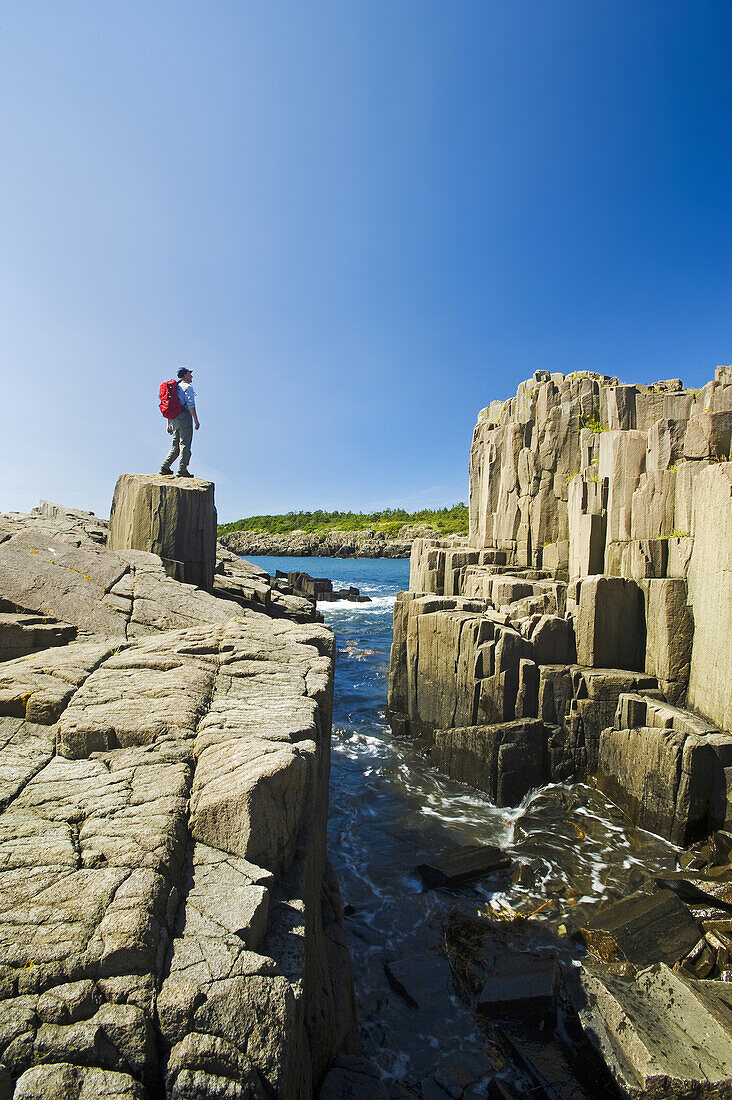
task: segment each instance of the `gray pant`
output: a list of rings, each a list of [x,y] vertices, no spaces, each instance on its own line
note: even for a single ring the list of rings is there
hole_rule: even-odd
[[[171,469],[180,451],[180,458],[178,470],[178,475],[188,472],[188,464],[190,460],[193,431],[193,422],[190,410],[184,409],[177,417],[170,420],[170,424],[173,430],[172,445],[170,450],[160,469]]]

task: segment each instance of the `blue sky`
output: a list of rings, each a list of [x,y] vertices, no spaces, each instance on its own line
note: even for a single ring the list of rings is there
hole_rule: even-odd
[[[0,510],[26,510],[42,496],[106,515],[119,472],[156,470],[168,446],[156,389],[182,363],[193,368],[202,430],[195,437],[191,470],[216,482],[220,519],[295,509],[441,506],[467,498],[467,457],[478,409],[508,395],[536,369],[594,369],[640,383],[677,376],[698,387],[731,358],[732,3],[709,0],[248,0],[120,2],[18,0],[0,5],[0,349],[4,383]]]

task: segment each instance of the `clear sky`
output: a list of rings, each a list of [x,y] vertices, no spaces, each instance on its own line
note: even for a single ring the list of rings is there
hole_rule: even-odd
[[[183,364],[193,368],[201,427],[194,440],[192,472],[216,482],[220,520],[288,510],[439,506],[467,499],[467,459],[476,413],[492,399],[508,397],[536,369],[592,369],[640,382],[679,376],[698,387],[732,356],[732,66],[731,0],[103,0],[6,0],[0,7],[0,357],[3,378],[0,447],[0,510],[28,510],[42,497],[107,514],[117,474],[158,470],[168,441],[157,405],[157,386]]]

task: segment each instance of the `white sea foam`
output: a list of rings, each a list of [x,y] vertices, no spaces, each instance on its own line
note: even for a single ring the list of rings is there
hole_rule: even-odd
[[[395,595],[374,596],[370,603],[360,603],[346,600],[332,601],[317,601],[317,607],[319,611],[336,613],[345,612],[365,614],[381,613],[392,610],[395,602]]]

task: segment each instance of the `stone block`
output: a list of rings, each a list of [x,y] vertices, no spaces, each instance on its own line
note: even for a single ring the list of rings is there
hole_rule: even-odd
[[[191,798],[191,833],[194,839],[212,847],[229,851],[249,861],[281,874],[292,861],[309,790],[313,782],[315,745],[310,741],[299,741],[296,746],[267,743],[253,744],[240,739],[210,745],[203,750],[198,761]]]
[[[617,386],[606,386],[601,390],[600,417],[602,423],[606,424],[609,430],[623,430],[636,429],[636,400],[637,388],[632,385],[619,385]]]
[[[491,584],[491,601],[497,609],[513,603],[525,597],[533,595],[535,589],[531,583],[514,577],[504,575],[495,577]]]
[[[732,412],[732,383],[725,384],[715,383],[711,383],[713,390],[709,405],[712,411],[716,413],[724,412],[728,413]]]
[[[431,761],[452,778],[486,792],[497,805],[518,805],[529,790],[539,787],[549,780],[549,765],[547,743],[547,729],[541,720],[528,718],[505,723],[440,730],[435,731],[435,742],[431,752]]]
[[[639,430],[647,432],[658,419],[688,420],[690,415],[694,399],[693,392],[683,390],[679,380],[672,380],[679,383],[677,392],[652,389],[638,395],[636,399],[636,426]]]
[[[698,942],[700,930],[689,911],[672,891],[660,890],[652,894],[637,893],[600,906],[578,935],[595,957],[607,963],[627,961],[638,967],[648,966],[661,961],[671,965],[678,963]]]
[[[36,528],[22,531],[0,545],[0,593],[14,608],[50,615],[87,632],[109,636],[125,636],[126,616],[104,601],[105,593],[114,586],[128,570],[127,564],[117,555],[105,552],[93,543],[87,546],[69,545],[56,532]]]
[[[213,590],[216,555],[216,514],[213,484],[195,479],[185,480],[149,475],[124,474],[117,480],[111,510],[108,547],[113,550],[141,550],[156,554],[163,560],[182,564],[184,581],[209,591]]]
[[[444,552],[440,550],[438,541],[432,539],[417,538],[412,544],[410,556],[410,577],[409,590],[418,593],[429,593],[442,595],[444,591]]]
[[[577,517],[575,524],[570,524],[570,538],[569,575],[570,579],[601,574],[604,568],[606,522],[604,515],[594,514],[582,514]]]
[[[602,575],[583,579],[579,583],[579,600],[575,622],[578,664],[592,667],[638,670],[644,668],[645,639],[645,627],[642,594],[635,581]]]
[[[463,595],[462,583],[466,568],[471,565],[477,564],[480,552],[476,549],[466,549],[449,550],[445,552],[444,577],[443,591],[445,595]]]
[[[416,592],[398,592],[393,611],[393,638],[390,655],[388,690],[386,719],[395,730],[399,726],[400,732],[405,732],[405,726],[408,722],[407,632],[408,604],[416,597]]]
[[[641,583],[646,602],[646,652],[645,671],[662,682],[675,681],[687,684],[689,678],[694,622],[687,600],[687,582],[681,578],[650,579]]]
[[[516,699],[515,714],[517,718],[536,718],[538,710],[538,669],[535,662],[526,658],[519,658],[519,665],[518,688]]]
[[[689,604],[693,607],[694,629],[688,697],[689,705],[710,719],[723,730],[732,731],[732,647],[729,642],[732,637],[732,463],[718,463],[701,470],[693,483],[693,547],[687,576]]]
[[[575,1002],[586,1034],[610,1069],[621,1094],[634,1100],[650,1097],[666,1100],[727,1098],[732,1095],[732,1044],[726,983],[700,982],[673,971],[662,963],[657,963],[631,980],[583,967]]]
[[[538,665],[551,664],[572,664],[576,659],[576,645],[574,631],[571,621],[567,619],[551,615],[541,615],[530,631],[529,637],[534,649],[534,659]]]
[[[62,623],[51,616],[43,616],[13,612],[0,612],[0,661],[10,660],[33,652],[67,644],[77,636],[77,627],[69,624]]]
[[[489,975],[478,998],[478,1011],[494,1019],[502,1019],[552,1023],[556,1018],[556,1003],[560,987],[559,968],[555,959],[514,953],[498,958],[494,965],[494,972]]]
[[[543,548],[542,559],[542,567],[555,575],[562,574],[566,577],[568,573],[569,559],[569,540],[561,540],[556,542],[546,544]]]
[[[665,470],[680,463],[684,456],[684,441],[687,429],[687,421],[661,419],[655,422],[648,431],[648,441],[646,457],[646,471]]]
[[[389,1100],[390,1095],[381,1078],[380,1072],[374,1064],[362,1056],[342,1055],[336,1059],[332,1068],[327,1072],[319,1092],[319,1100]]]
[[[678,781],[685,737],[674,729],[655,729],[641,727],[633,729],[606,729],[600,736],[596,773],[597,785],[615,802],[622,807],[629,819],[636,825],[669,838],[675,834]]]
[[[633,493],[631,504],[631,518],[630,539],[649,540],[671,535],[675,528],[676,473],[670,470],[660,470],[645,474],[640,480],[637,488]]]
[[[680,535],[667,540],[667,555],[666,575],[670,577],[686,579],[694,542],[693,538],[687,535]]]
[[[67,1100],[144,1100],[148,1095],[147,1089],[138,1081],[128,1074],[105,1069],[55,1061],[51,1064],[34,1066],[28,1069],[19,1077],[13,1093],[14,1100],[33,1100],[57,1098]],[[75,1057],[75,1051],[69,1050],[68,1057]]]
[[[435,1008],[441,1004],[451,979],[451,971],[447,960],[439,956],[422,954],[392,961],[386,964],[384,968],[391,987],[413,1008]]]
[[[434,888],[441,887],[455,887],[469,881],[473,881],[509,867],[512,858],[499,848],[491,845],[472,845],[461,848],[456,851],[450,851],[426,863],[420,864],[416,869],[427,886]]]
[[[732,766],[732,736],[722,733],[709,723],[688,711],[642,693],[620,694],[613,728],[605,728],[599,737],[597,752],[590,765],[598,786],[622,808],[633,823],[662,835],[681,845],[688,844],[723,825],[727,817],[728,778],[726,770]]]
[[[410,727],[413,733],[427,733],[433,729],[473,721],[476,688],[475,671],[479,632],[478,617],[469,613],[449,610],[420,613],[419,601],[415,601],[410,607],[407,641],[409,708]]]
[[[598,478],[607,481],[607,542],[622,541],[630,537],[630,522],[632,495],[645,468],[647,436],[644,431],[609,431],[601,434],[599,447]]]
[[[669,539],[663,538],[633,539],[622,545],[621,561],[619,574],[637,581],[652,578],[664,578],[667,574],[668,565]]]
[[[689,420],[684,443],[684,456],[691,460],[712,459],[727,461],[730,457],[730,442],[732,435],[732,412],[701,412]]]

